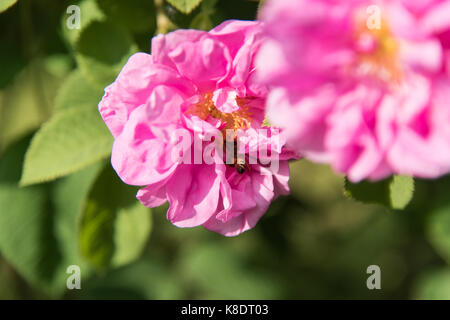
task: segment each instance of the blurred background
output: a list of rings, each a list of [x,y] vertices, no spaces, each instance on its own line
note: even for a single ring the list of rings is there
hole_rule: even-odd
[[[96,109],[104,87],[112,82],[131,53],[139,51],[150,52],[150,40],[153,35],[181,28],[209,29],[227,19],[255,19],[259,2],[243,0],[172,0],[168,1],[136,0],[128,1],[106,0],[63,1],[59,0],[0,0],[0,195],[0,299],[450,299],[450,177],[432,181],[415,180],[415,196],[404,211],[389,210],[381,205],[360,203],[344,197],[344,177],[337,175],[328,167],[303,160],[291,163],[291,196],[277,199],[254,229],[234,238],[227,238],[201,228],[181,229],[172,226],[165,218],[166,206],[151,210],[139,205],[134,197],[136,190],[121,183],[110,167],[108,159],[112,140]],[[81,290],[66,289],[67,268],[70,264],[81,267]],[[366,268],[377,264],[381,269],[381,290],[368,290]],[[67,23],[76,11],[66,12],[70,4],[80,7],[80,28],[70,29]]]

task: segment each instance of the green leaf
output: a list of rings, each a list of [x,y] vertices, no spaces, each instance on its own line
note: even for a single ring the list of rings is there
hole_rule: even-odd
[[[99,173],[104,164],[96,164],[65,178],[50,184],[19,188],[18,183],[21,173],[21,164],[30,139],[28,138],[21,141],[8,150],[0,160],[0,206],[2,210],[0,217],[0,252],[29,283],[41,291],[56,297],[66,289],[67,269],[68,265],[77,265],[81,267],[83,278],[89,273],[88,265],[83,262],[77,246],[77,220],[92,184]]]
[[[400,210],[404,209],[412,199],[414,192],[414,181],[412,177],[402,176],[394,176],[384,180],[376,182],[363,181],[355,184],[345,179],[345,193],[349,198],[366,203],[377,203],[393,209]]]
[[[109,0],[97,0],[98,6],[107,17],[112,22],[134,32],[145,32],[149,37],[153,35],[156,25],[156,19],[154,1],[130,0],[125,1]]]
[[[62,18],[62,31],[63,36],[71,46],[74,46],[78,39],[82,31],[87,27],[94,21],[104,21],[106,18],[105,14],[102,11],[95,0],[83,0],[77,5],[79,6],[81,15],[80,20],[80,29],[69,29],[67,26],[67,19],[71,16],[64,11]]]
[[[60,260],[60,255],[52,231],[52,217],[49,202],[48,187],[43,185],[24,188],[18,188],[17,184],[21,173],[21,163],[29,141],[27,137],[7,150],[0,160],[0,206],[1,210],[0,219],[0,252],[28,282],[42,290],[53,288],[53,276]]]
[[[438,209],[431,214],[427,225],[427,230],[428,238],[430,242],[437,252],[450,264],[450,207],[448,204],[447,206],[443,206]]]
[[[45,123],[35,135],[25,157],[24,169],[21,181],[21,186],[52,180],[57,178],[74,172],[107,157],[110,153],[113,139],[101,118],[97,109],[90,106],[86,106],[81,108],[72,108],[56,114],[46,123]]]
[[[206,244],[192,248],[185,252],[179,267],[183,274],[183,279],[194,284],[193,287],[199,286],[205,294],[200,299],[208,297],[210,299],[272,299],[280,295],[280,285],[275,275],[250,268],[236,252],[222,245],[216,244]]]
[[[164,34],[168,32],[173,31],[179,28],[183,29],[187,29],[191,28],[192,21],[200,11],[200,5],[188,14],[186,14],[180,11],[175,7],[166,1],[164,1],[162,10],[159,14],[157,33],[162,33]],[[168,22],[166,18],[168,18]]]
[[[447,267],[439,270],[435,270],[430,272],[427,272],[417,280],[415,285],[413,298],[421,300],[450,300],[450,268]]]
[[[213,21],[211,19],[209,14],[204,12],[200,12],[192,21],[190,27],[193,29],[203,30],[207,31],[211,29],[214,25]]]
[[[6,50],[0,50],[0,61],[7,62],[2,64],[2,71],[0,74],[0,89],[7,87],[10,83],[25,66],[25,62],[21,55],[19,50],[15,50],[11,48],[12,49]]]
[[[150,213],[149,209],[140,204],[136,199],[136,188],[123,184],[109,165],[102,173],[92,189],[81,219],[79,241],[82,255],[98,270],[102,271],[111,266],[115,267],[129,263],[140,255],[147,241],[151,227]]]
[[[79,66],[85,77],[94,85],[102,89],[107,85],[114,81],[120,71],[130,56],[138,50],[130,34],[114,25],[107,22],[94,21],[90,25],[83,29],[76,44],[76,58]]]
[[[149,255],[145,255],[133,263],[123,267],[110,270],[102,277],[92,277],[86,280],[85,288],[79,292],[79,298],[87,300],[96,299],[178,299],[182,298],[182,293],[183,289],[178,279],[174,276],[173,271],[169,268],[157,257]]]
[[[52,104],[56,90],[60,84],[61,79],[48,73],[41,60],[37,59],[29,63],[4,90],[0,91],[0,150],[5,148],[11,143],[23,137],[38,128],[43,122],[47,120],[51,112]]]
[[[48,200],[45,186],[37,186],[21,189],[11,185],[0,184],[0,206],[2,209],[2,214],[0,214],[0,224],[1,228],[0,237],[0,251],[5,258],[15,267],[20,274],[36,287],[49,287],[52,281],[52,277],[59,260],[55,241],[53,236],[47,229],[52,226],[51,216],[48,211]]]
[[[134,204],[123,209],[118,210],[115,225],[114,241],[115,245],[115,253],[111,262],[113,266],[121,266],[129,263],[139,257],[147,241],[151,228],[150,211],[137,201]]]
[[[414,194],[414,178],[407,176],[393,176],[389,185],[390,197],[390,204],[393,209],[403,210],[409,203],[412,199]]]
[[[207,31],[211,29],[219,22],[215,14],[215,7],[217,3],[217,0],[203,0],[200,12],[195,16],[190,25],[190,28],[195,29],[203,30]]]
[[[13,6],[17,1],[18,0],[0,0],[0,13],[1,13],[5,11],[9,8]]]
[[[210,11],[212,12],[215,8],[219,0],[202,0],[202,10],[205,11]]]
[[[167,0],[167,2],[174,6],[176,8],[181,12],[185,14],[188,14],[196,8],[202,1],[203,0]]]
[[[53,54],[46,57],[44,61],[45,68],[47,69],[49,73],[58,78],[61,79],[68,75],[73,67],[73,62],[69,54]]]
[[[55,110],[59,111],[75,107],[81,108],[85,106],[89,106],[95,110],[103,94],[103,90],[96,88],[89,84],[84,76],[79,69],[75,69],[65,80],[59,90],[55,99]]]
[[[82,259],[78,245],[78,221],[86,203],[90,189],[106,163],[99,162],[69,176],[58,180],[52,186],[52,201],[54,212],[54,224],[55,236],[58,240],[60,247],[64,257],[64,271],[60,276],[61,281],[65,282],[67,275],[65,271],[68,265],[77,265],[81,267],[83,277],[88,276],[88,264]]]

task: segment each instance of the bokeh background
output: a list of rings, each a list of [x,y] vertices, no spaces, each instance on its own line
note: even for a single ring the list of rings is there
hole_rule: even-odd
[[[138,51],[150,52],[150,40],[153,35],[181,28],[209,29],[227,19],[255,19],[259,2],[244,0],[135,0],[131,1],[103,0],[66,1],[58,0],[0,0],[0,192],[0,299],[450,299],[450,177],[432,181],[415,180],[414,198],[404,211],[390,210],[380,205],[361,203],[344,197],[344,177],[335,174],[329,167],[302,160],[291,164],[291,196],[278,199],[254,229],[234,238],[227,238],[201,228],[181,229],[172,226],[165,218],[166,207],[149,210],[139,205],[134,197],[136,189],[123,185],[111,169],[108,159],[112,141],[96,110],[105,86],[113,80],[131,53]],[[81,290],[66,290],[67,267],[74,264],[82,268]],[[366,285],[368,265],[378,265],[381,269],[381,290],[368,290]],[[72,3],[81,7],[81,29],[67,29],[68,8]]]

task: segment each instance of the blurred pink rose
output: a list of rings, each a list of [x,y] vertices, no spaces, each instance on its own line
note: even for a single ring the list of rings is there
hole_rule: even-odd
[[[268,40],[263,45],[257,58],[258,78],[271,88],[267,106],[268,117],[271,123],[285,129],[289,145],[303,156],[315,161],[330,163],[337,171],[347,174],[348,178],[355,182],[365,179],[378,180],[394,173],[427,178],[437,177],[450,172],[450,0],[398,0],[380,1],[346,0],[341,1],[325,0],[285,0],[281,1],[268,1],[261,14]]]
[[[255,226],[270,204],[279,195],[288,193],[289,166],[286,159],[289,155],[282,151],[281,145],[270,147],[272,153],[279,153],[281,158],[278,171],[259,163],[246,165],[240,174],[236,164],[228,165],[214,152],[214,164],[197,164],[174,161],[172,156],[176,145],[172,133],[182,130],[191,138],[213,134],[225,129],[241,130],[257,129],[262,127],[266,94],[266,88],[254,81],[254,57],[261,44],[261,27],[259,22],[243,21],[227,21],[208,32],[193,30],[180,30],[164,35],[159,35],[152,40],[152,54],[138,53],[131,57],[118,76],[115,82],[105,89],[105,94],[99,105],[100,113],[115,139],[112,152],[112,164],[117,173],[124,182],[131,185],[146,186],[138,192],[137,198],[147,207],[157,207],[168,201],[170,206],[166,217],[177,227],[192,227],[202,225],[211,230],[230,236],[237,235]],[[203,142],[199,147],[191,144],[186,147],[205,149]]]

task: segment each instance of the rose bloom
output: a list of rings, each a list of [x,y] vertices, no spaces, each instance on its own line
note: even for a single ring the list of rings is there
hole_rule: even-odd
[[[277,196],[288,193],[289,166],[287,160],[291,155],[282,148],[282,138],[278,144],[268,143],[273,127],[266,137],[254,131],[247,140],[251,141],[244,151],[249,152],[260,145],[267,145],[269,154],[276,154],[280,159],[278,169],[259,162],[242,164],[235,161],[228,165],[216,152],[211,153],[214,159],[213,163],[194,163],[192,154],[174,160],[173,154],[178,152],[178,140],[174,140],[173,132],[186,132],[193,142],[182,148],[183,153],[189,148],[201,152],[208,144],[194,145],[194,139],[216,134],[222,135],[227,130],[234,132],[262,128],[265,112],[266,88],[255,82],[254,57],[261,44],[262,35],[260,22],[248,21],[227,21],[208,32],[193,30],[178,30],[169,34],[156,36],[152,41],[152,54],[138,53],[132,56],[123,68],[114,83],[107,87],[99,107],[99,111],[115,139],[111,160],[114,168],[121,179],[129,185],[144,186],[136,196],[146,207],[157,207],[168,201],[170,205],[166,217],[177,227],[192,227],[201,225],[210,230],[229,236],[235,236],[253,227]]]
[[[268,119],[271,123],[284,129],[290,146],[302,155],[314,161],[330,163],[338,172],[345,173],[351,181],[357,182],[363,179],[377,180],[382,179],[394,173],[427,178],[435,178],[450,171],[450,0],[394,0],[384,1],[342,0],[284,0],[280,1],[268,1],[261,14],[268,39],[262,47],[257,58],[258,78],[271,88],[267,104]]]

